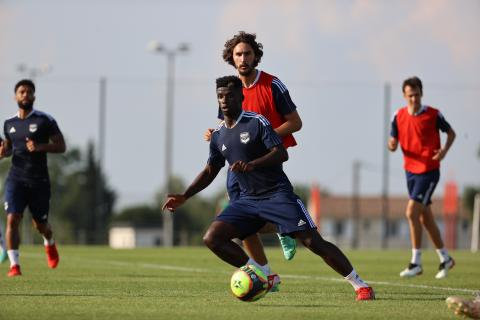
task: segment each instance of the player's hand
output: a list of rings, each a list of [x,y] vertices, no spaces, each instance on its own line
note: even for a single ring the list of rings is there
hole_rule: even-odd
[[[210,128],[206,130],[204,134],[204,139],[205,141],[209,141],[211,140],[211,136],[214,130],[215,129],[212,129]]]
[[[166,209],[171,212],[173,212],[185,202],[186,200],[185,196],[180,194],[169,194],[167,195],[167,199],[165,202],[162,207],[162,212]]]
[[[433,157],[431,158],[434,160],[440,161],[443,160],[446,155],[447,151],[446,150],[442,148],[442,149],[435,150],[435,153]]]
[[[38,146],[35,142],[31,140],[27,137],[26,140],[26,146],[28,151],[31,152],[39,151]]]
[[[4,158],[5,157],[7,152],[4,144],[4,143],[3,139],[1,142],[0,140],[0,158]]]
[[[234,172],[249,172],[253,170],[254,168],[254,166],[252,164],[239,160],[234,163],[234,164],[230,166],[230,170]]]
[[[394,151],[397,149],[398,145],[398,139],[391,137],[390,138],[388,141],[388,145],[387,145],[389,150],[393,152]]]

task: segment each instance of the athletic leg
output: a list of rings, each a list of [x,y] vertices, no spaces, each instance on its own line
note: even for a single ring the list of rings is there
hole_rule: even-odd
[[[7,252],[10,262],[10,267],[9,271],[7,275],[11,277],[22,275],[21,274],[19,262],[19,253],[20,235],[19,228],[22,218],[23,214],[18,214],[8,213],[7,216],[6,237],[7,245]]]
[[[454,258],[450,257],[447,250],[444,246],[440,231],[432,213],[430,204],[426,208],[421,217],[421,221],[423,225],[426,229],[428,233],[431,240],[436,248],[436,252],[440,259],[439,270],[435,277],[435,278],[440,279],[446,278],[450,269],[454,267],[455,263]]]
[[[420,218],[422,214],[425,209],[424,205],[420,203],[410,199],[407,204],[406,215],[409,225],[411,242],[412,244],[412,248],[417,249],[421,249],[422,235],[422,224]]]
[[[410,262],[406,268],[400,272],[400,277],[413,277],[417,275],[421,275],[423,272],[421,260],[421,256],[422,226],[421,217],[426,207],[421,203],[410,199],[407,205],[406,214],[407,220],[409,224],[411,244],[412,244],[412,253]]]
[[[262,266],[268,264],[268,262],[263,246],[263,244],[260,237],[258,233],[257,233],[248,237],[243,240],[243,244],[245,248],[248,253],[248,255]]]
[[[323,239],[318,232],[314,228],[309,230],[301,231],[294,233],[295,237],[306,247],[311,251],[316,254],[320,256],[328,265],[338,273],[344,277],[348,275],[352,272],[353,268],[351,264],[347,258],[339,248],[333,244]]]
[[[347,280],[353,287],[356,293],[356,301],[365,300],[371,300],[375,299],[375,295],[373,289],[364,282],[356,272],[348,259],[338,247],[322,238],[318,232],[314,229],[308,229],[310,230],[299,231],[294,233],[297,239],[299,239],[309,250],[318,255],[333,269]]]
[[[216,220],[209,227],[203,238],[205,245],[215,254],[221,259],[231,265],[236,267],[240,267],[248,263],[249,258],[240,246],[233,242],[232,239],[241,237],[238,231],[230,224]]]
[[[444,245],[440,231],[432,213],[431,206],[429,205],[430,206],[426,206],[420,217],[421,222],[427,231],[428,234],[434,245],[437,249],[441,249],[444,248]]]

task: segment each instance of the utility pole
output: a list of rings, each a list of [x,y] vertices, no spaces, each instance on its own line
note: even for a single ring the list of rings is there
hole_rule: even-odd
[[[381,246],[382,250],[388,248],[389,231],[389,161],[389,151],[387,147],[389,137],[390,117],[391,93],[391,87],[390,83],[386,83],[384,87],[384,119],[383,138],[383,142],[382,149],[383,147],[382,170],[382,210],[381,215],[382,223]]]
[[[166,103],[165,126],[165,185],[167,193],[172,191],[172,181],[173,135],[174,96],[175,70],[175,58],[177,54],[185,53],[190,50],[188,45],[184,43],[180,44],[176,49],[169,49],[165,47],[160,43],[156,41],[151,41],[148,46],[149,50],[153,52],[166,55],[167,61],[166,88]],[[163,246],[168,247],[172,247],[174,243],[174,230],[172,213],[168,212],[163,212]]]
[[[360,205],[359,201],[360,201],[359,197],[360,191],[360,174],[361,162],[358,160],[354,160],[352,168],[352,178],[353,176],[352,183],[352,231],[351,244],[351,248],[355,249],[358,248],[359,236]]]
[[[104,231],[104,224],[105,206],[103,184],[102,174],[103,170],[105,153],[106,123],[106,107],[107,85],[107,80],[105,77],[101,77],[99,83],[99,122],[98,135],[99,133],[98,142],[98,166],[96,170],[96,184],[95,182],[96,189],[95,195],[96,231],[96,236],[95,243],[101,243],[105,240]]]

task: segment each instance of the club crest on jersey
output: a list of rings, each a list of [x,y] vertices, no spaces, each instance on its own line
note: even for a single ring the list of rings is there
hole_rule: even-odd
[[[36,132],[38,128],[37,124],[30,124],[29,127],[29,131],[33,133],[34,132]]]
[[[240,133],[240,139],[241,143],[246,144],[250,141],[250,137],[249,132],[244,132]]]

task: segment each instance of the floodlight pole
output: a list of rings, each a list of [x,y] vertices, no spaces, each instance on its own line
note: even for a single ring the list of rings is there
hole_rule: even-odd
[[[172,170],[173,148],[173,127],[174,115],[173,111],[174,101],[175,65],[175,56],[180,53],[185,53],[189,51],[189,46],[186,44],[181,44],[175,49],[168,49],[166,48],[158,42],[153,41],[149,43],[149,48],[152,52],[166,55],[167,61],[166,88],[165,134],[165,165],[164,169],[165,177],[165,186],[167,194],[172,191]],[[163,212],[163,247],[172,247],[174,243],[174,230],[172,213],[168,212]]]
[[[386,83],[384,89],[384,114],[383,143],[382,148],[383,152],[382,163],[382,208],[381,217],[382,223],[381,246],[382,249],[386,249],[388,246],[388,242],[390,234],[389,213],[389,151],[387,147],[389,136],[388,132],[390,124],[390,116],[391,94],[391,87],[390,83]]]

